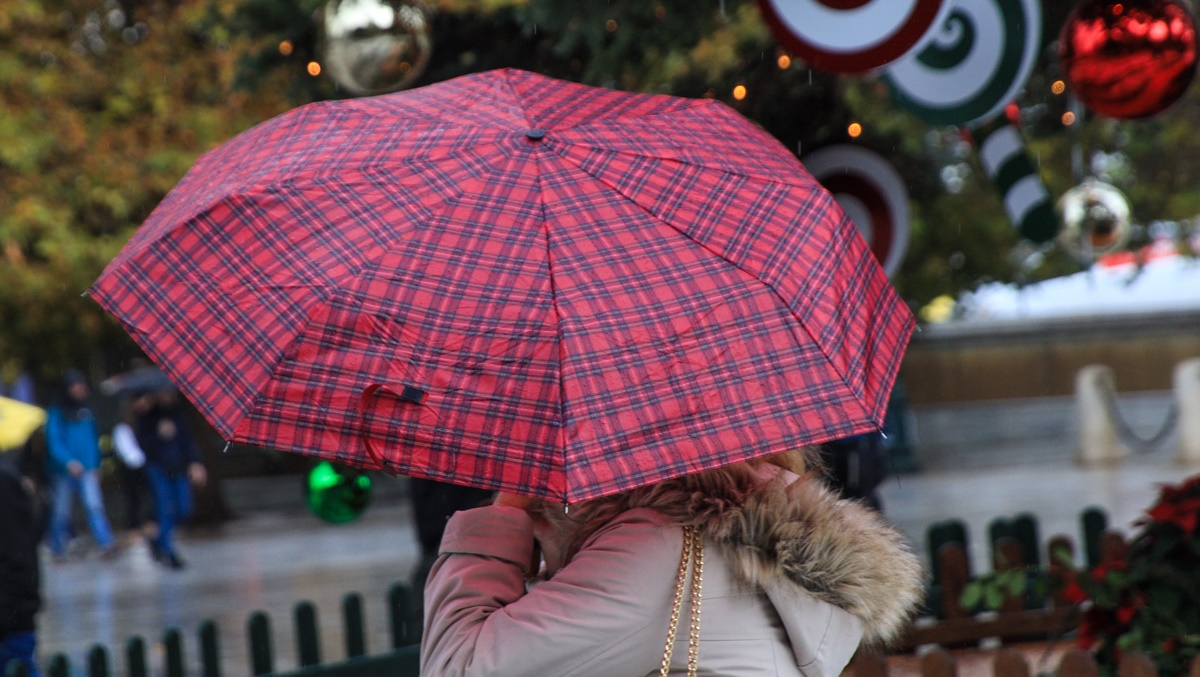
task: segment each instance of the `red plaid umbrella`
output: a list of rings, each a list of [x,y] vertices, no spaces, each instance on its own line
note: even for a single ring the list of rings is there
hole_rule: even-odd
[[[398,94],[308,105],[265,122],[201,157],[90,289],[226,439],[399,473],[574,502],[688,473],[878,428],[913,322],[864,242],[829,195],[777,141],[719,102],[600,90],[515,70],[485,72]]]

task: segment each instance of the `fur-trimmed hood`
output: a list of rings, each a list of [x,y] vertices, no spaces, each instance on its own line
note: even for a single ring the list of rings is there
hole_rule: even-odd
[[[923,577],[920,563],[901,535],[876,513],[858,503],[836,497],[812,472],[802,477],[772,462],[735,464],[701,472],[573,506],[569,517],[560,509],[541,513],[567,541],[565,560],[569,560],[591,534],[624,511],[648,507],[672,523],[697,526],[724,558],[736,581],[795,598],[798,590],[843,610],[861,621],[864,642],[884,645],[898,638],[923,597]]]
[[[787,482],[789,473],[782,473],[735,502],[721,501],[719,509],[708,511],[697,523],[709,541],[718,547],[737,580],[766,588],[788,582],[820,600],[849,612],[863,622],[865,642],[886,644],[898,637],[923,597],[923,577],[920,562],[899,533],[873,511],[853,501],[840,499],[815,479]]]

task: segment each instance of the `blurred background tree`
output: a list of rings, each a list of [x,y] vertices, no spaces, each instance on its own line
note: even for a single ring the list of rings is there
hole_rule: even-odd
[[[0,381],[22,363],[49,375],[69,364],[112,364],[137,352],[121,330],[81,293],[199,154],[258,122],[298,104],[350,95],[319,70],[322,0],[9,0],[0,9],[0,157],[0,334]],[[1024,247],[961,130],[927,126],[891,102],[885,86],[873,76],[836,76],[811,69],[778,47],[750,0],[622,0],[570,3],[547,0],[427,0],[433,44],[432,59],[413,87],[491,68],[511,66],[605,87],[720,99],[764,127],[789,149],[806,152],[833,143],[855,143],[882,153],[907,180],[913,211],[909,252],[894,282],[914,309],[941,294],[954,294],[991,280],[1027,282],[1079,270],[1080,264],[1054,249]],[[1079,180],[1072,172],[1072,147],[1079,147],[1084,173],[1110,181],[1128,194],[1137,221],[1176,220],[1189,228],[1200,209],[1200,136],[1194,133],[1200,98],[1193,87],[1186,99],[1150,121],[1118,122],[1087,115],[1067,126],[1068,97],[1051,89],[1059,75],[1053,42],[1071,5],[1046,3],[1046,47],[1014,115],[1053,197]],[[861,136],[849,138],[851,122],[861,124]]]
[[[24,365],[45,379],[56,375],[65,367],[104,364],[109,356],[136,353],[129,338],[91,300],[80,297],[143,220],[203,151],[291,105],[266,85],[257,93],[231,91],[237,48],[227,25],[230,4],[49,0],[11,0],[0,9],[0,123],[0,321],[0,379]]]

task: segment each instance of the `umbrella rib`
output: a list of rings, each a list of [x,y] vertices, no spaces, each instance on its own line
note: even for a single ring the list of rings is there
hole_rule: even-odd
[[[655,221],[665,225],[750,278],[755,280],[771,292],[788,311],[826,358],[847,388],[866,412],[871,412],[873,408],[864,401],[865,392],[860,388],[855,388],[849,381],[846,375],[829,353],[825,345],[814,336],[811,330],[778,290],[773,285],[747,270],[727,257],[721,252],[694,237],[651,211],[611,182],[600,176],[591,173],[587,169],[572,161],[573,165],[596,180],[611,188],[614,192],[624,197],[629,203]],[[572,159],[564,157],[569,162]]]
[[[528,111],[525,106],[523,99],[512,82],[513,71],[510,69],[505,69],[502,81],[512,95],[514,101],[519,107],[527,125],[531,128],[535,125],[529,118]]]
[[[310,307],[307,313],[305,322],[291,338],[286,345],[280,352],[275,362],[266,373],[273,376],[278,368],[290,355],[304,333],[312,309],[336,296],[359,279],[364,274],[360,270],[358,274],[346,279],[344,283],[335,287],[319,287],[323,289],[333,289],[328,295],[322,295]],[[271,384],[272,378],[264,382],[264,387],[260,388],[246,410],[244,415],[230,426],[230,430],[235,432],[259,405],[267,391],[266,385]],[[440,204],[430,208],[429,220],[433,221],[466,193],[465,189],[460,188],[456,193],[445,198]],[[456,188],[462,184],[455,183]]]
[[[651,153],[634,150],[623,150],[608,148],[591,144],[581,140],[570,140],[564,142],[573,145],[587,148],[604,153],[621,156],[643,158],[659,162],[667,160],[709,172],[719,172],[726,175],[746,178],[761,181],[768,181],[795,187],[808,188],[817,183],[814,178],[807,181],[779,175],[763,176],[750,172],[740,171],[726,167],[717,167],[703,164],[684,158],[664,158]],[[561,147],[556,145],[555,150],[565,159],[570,160]]]
[[[561,456],[558,465],[563,474],[563,491],[562,500],[565,504],[569,495],[569,474],[567,474],[565,433],[566,417],[566,391],[563,373],[566,345],[562,332],[562,319],[558,299],[558,289],[555,278],[551,249],[549,225],[550,221],[542,189],[541,171],[537,171],[536,178],[537,195],[539,199],[548,279],[550,287],[550,298],[555,317],[555,332],[558,345],[557,361],[558,373],[558,438],[556,442],[556,453]],[[534,163],[538,164],[537,153],[531,153]]]
[[[675,114],[694,108],[710,104],[710,100],[700,99],[686,99],[680,98],[676,100],[683,103],[672,107],[650,113],[634,116],[617,115],[617,116],[601,118],[603,120],[643,120],[659,116]],[[505,70],[504,82],[512,92],[515,100],[520,106],[522,111],[525,115],[527,123],[532,127],[536,125],[528,118],[528,111],[523,104],[525,100],[512,83],[513,72],[521,72],[510,68]],[[593,121],[593,119],[585,117],[570,125],[556,126],[552,129],[557,133],[573,129]]]

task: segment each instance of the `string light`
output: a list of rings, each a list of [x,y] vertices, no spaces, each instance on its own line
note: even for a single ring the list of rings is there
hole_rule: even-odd
[[[1065,82],[1062,80],[1057,80],[1052,83],[1051,88],[1052,93],[1056,95],[1062,94],[1065,90]]]
[[[280,54],[284,56],[288,56],[292,54],[293,50],[293,43],[289,40],[283,40],[279,45],[279,50]]]
[[[315,61],[312,61],[307,64],[307,72],[312,76],[317,77],[321,72],[321,67],[319,63]]]
[[[862,127],[860,123],[856,122],[853,122],[848,126],[847,131],[848,135],[852,138],[857,138],[861,135],[862,131]]]
[[[732,94],[734,99],[739,101],[744,99],[747,94],[747,88],[743,85],[739,84],[734,87]]]
[[[1063,114],[1061,119],[1064,126],[1068,126],[1072,125],[1075,121],[1075,115],[1072,111],[1068,111]]]
[[[789,55],[784,54],[779,56],[777,60],[777,64],[779,68],[784,70],[788,69],[791,65],[792,61]]]

